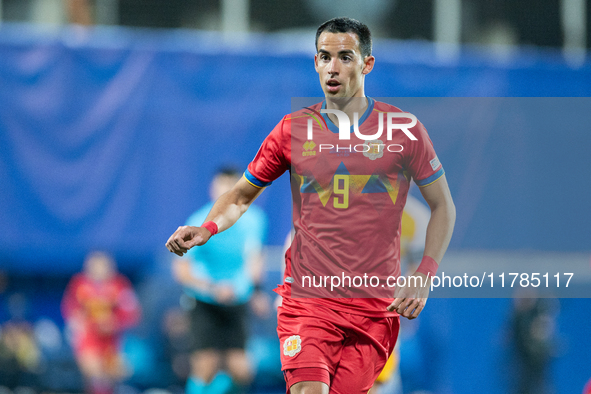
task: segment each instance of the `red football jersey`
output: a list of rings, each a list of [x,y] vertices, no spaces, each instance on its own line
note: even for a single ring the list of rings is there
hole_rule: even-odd
[[[136,296],[131,284],[127,278],[122,275],[118,274],[103,282],[96,282],[83,274],[76,274],[68,285],[62,303],[62,313],[66,322],[73,318],[78,320],[77,333],[74,335],[95,335],[102,336],[117,335],[124,329],[133,326],[138,322],[140,315],[140,307]]]
[[[351,125],[349,139],[339,139],[339,130],[322,112],[325,102],[306,108],[284,117],[264,141],[254,159],[249,165],[244,176],[253,186],[264,187],[288,170],[291,174],[295,236],[287,255],[284,282],[277,291],[280,295],[323,304],[335,309],[371,316],[393,316],[397,313],[385,311],[392,300],[395,281],[400,274],[400,223],[411,178],[420,186],[429,185],[445,174],[425,129],[418,121],[413,127],[401,128],[387,127],[391,124],[410,124],[410,118],[397,118],[403,112],[394,106],[368,98],[368,108],[359,120],[358,132],[365,136],[375,136],[380,128],[383,134],[369,140],[360,138]]]

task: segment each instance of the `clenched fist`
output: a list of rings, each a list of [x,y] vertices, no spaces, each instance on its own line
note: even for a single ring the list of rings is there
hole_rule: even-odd
[[[200,246],[206,243],[212,235],[210,231],[203,227],[185,226],[181,226],[175,231],[167,241],[166,246],[170,252],[177,254],[179,256],[183,256],[190,249],[195,246]]]

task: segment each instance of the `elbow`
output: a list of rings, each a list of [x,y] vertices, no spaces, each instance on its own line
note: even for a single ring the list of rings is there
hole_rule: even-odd
[[[241,216],[246,212],[251,204],[255,200],[249,196],[244,194],[239,188],[234,187],[233,189],[228,192],[224,195],[229,203],[233,206],[232,210],[237,210],[238,215]]]
[[[241,217],[248,209],[250,205],[250,203],[240,202],[242,203],[238,203],[237,205],[239,212],[239,216]]]
[[[444,220],[448,223],[450,227],[454,227],[456,219],[456,209],[455,205],[451,197],[442,201],[438,204],[433,207],[432,211],[432,215],[436,215]]]
[[[455,205],[451,199],[448,204],[449,207],[448,208],[450,220],[452,224],[455,224],[456,218],[456,209]]]
[[[455,225],[456,217],[456,208],[454,203],[452,199],[451,198],[447,201],[446,206],[446,215],[448,219],[449,226],[453,229]]]

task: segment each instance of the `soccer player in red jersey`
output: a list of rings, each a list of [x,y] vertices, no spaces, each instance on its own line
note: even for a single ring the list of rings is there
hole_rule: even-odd
[[[171,252],[182,255],[191,248],[206,243],[210,237],[234,224],[263,190],[286,171],[290,171],[292,183],[294,239],[286,257],[284,283],[276,290],[284,299],[278,310],[278,333],[281,343],[282,368],[289,393],[365,393],[369,391],[394,348],[399,328],[399,315],[413,320],[421,313],[428,297],[430,276],[434,274],[449,244],[455,220],[455,210],[444,173],[425,128],[417,121],[409,122],[400,109],[365,96],[364,77],[372,71],[376,59],[371,55],[371,35],[366,25],[348,18],[336,18],[324,23],[317,30],[315,64],[326,100],[285,116],[267,137],[242,178],[231,191],[219,198],[201,227],[180,226],[165,244]],[[394,289],[389,280],[400,276],[400,222],[411,178],[417,183],[431,210],[423,258],[414,275],[422,281],[407,281]]]
[[[120,340],[123,330],[137,324],[141,313],[137,298],[129,280],[124,276],[116,272],[115,264],[110,256],[102,252],[93,252],[86,259],[83,273],[77,274],[72,278],[66,289],[62,302],[62,314],[71,331],[73,348],[77,362],[87,384],[87,391],[93,394],[108,394],[113,392],[115,383],[125,376],[125,371],[120,355]]]

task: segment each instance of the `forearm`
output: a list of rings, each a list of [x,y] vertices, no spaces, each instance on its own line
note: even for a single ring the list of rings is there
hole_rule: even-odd
[[[211,283],[206,280],[199,278],[195,276],[191,273],[191,268],[190,264],[187,260],[181,259],[176,259],[173,264],[173,274],[178,283],[184,286],[202,290],[203,291],[207,291],[211,288]]]
[[[216,225],[209,225],[205,227],[197,226],[181,226],[173,233],[166,243],[166,247],[172,252],[182,257],[189,250],[195,246],[199,246],[205,244],[213,234],[226,230],[235,223],[264,189],[253,186],[243,177],[236,183],[230,191],[220,197],[215,203],[209,214],[206,217],[205,222],[212,222]]]
[[[197,289],[204,291],[208,291],[211,287],[211,283],[205,280],[200,279],[190,276],[188,276],[183,278],[179,278],[179,282],[186,287]]]
[[[229,228],[237,222],[237,221],[247,209],[250,204],[241,201],[230,191],[220,197],[215,203],[208,215],[205,221],[212,221],[216,223],[218,227],[218,231],[221,232]]]
[[[236,223],[239,218],[244,214],[250,205],[264,189],[255,188],[242,179],[230,190],[224,194],[217,200],[206,218],[205,222],[210,221],[215,222],[218,228],[219,233],[229,228]]]
[[[433,208],[427,229],[424,255],[429,256],[439,263],[440,263],[449,245],[453,231],[456,216],[455,207],[450,198],[449,200],[444,203],[440,204]]]

